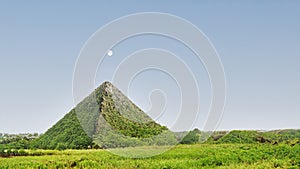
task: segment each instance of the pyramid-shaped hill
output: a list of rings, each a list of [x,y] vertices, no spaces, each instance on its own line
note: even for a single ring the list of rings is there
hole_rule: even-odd
[[[87,97],[53,126],[44,134],[39,138],[33,142],[34,147],[47,149],[64,148],[85,148],[96,145],[103,148],[126,147],[133,146],[156,145],[172,145],[177,143],[176,139],[172,132],[168,130],[166,126],[162,126],[154,121],[131,101],[119,90],[110,83],[109,82],[105,82],[97,88]]]

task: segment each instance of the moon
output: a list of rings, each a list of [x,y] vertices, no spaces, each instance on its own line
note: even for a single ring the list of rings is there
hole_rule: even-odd
[[[108,56],[112,56],[113,55],[113,51],[111,50],[109,50],[107,54]]]

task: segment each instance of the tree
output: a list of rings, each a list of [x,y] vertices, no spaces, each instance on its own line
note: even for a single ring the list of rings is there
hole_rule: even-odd
[[[194,131],[187,132],[189,133],[182,139],[180,143],[183,144],[193,144],[199,142],[199,138],[198,134],[196,130],[192,130]]]

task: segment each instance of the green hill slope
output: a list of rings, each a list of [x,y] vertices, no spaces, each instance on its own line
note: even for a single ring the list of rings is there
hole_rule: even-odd
[[[64,149],[68,148],[73,149],[78,149],[87,148],[87,147],[92,145],[92,140],[85,132],[81,126],[78,120],[75,112],[74,109],[71,112],[67,114],[52,127],[44,134],[37,139],[32,142],[32,146],[36,148],[47,149]]]

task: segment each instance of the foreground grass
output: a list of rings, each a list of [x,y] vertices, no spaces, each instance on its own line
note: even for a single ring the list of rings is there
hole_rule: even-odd
[[[59,151],[39,150],[29,150],[30,156],[26,156],[5,158],[0,158],[0,168],[16,168],[20,169],[35,168],[100,168],[164,168],[242,168],[300,168],[300,146],[298,145],[293,146],[285,145],[238,144],[198,144],[194,145],[179,145],[168,151],[160,155],[148,158],[139,158],[135,159],[118,156],[104,150],[71,150]],[[135,150],[133,149],[126,149],[127,152],[134,154]],[[147,147],[150,149],[157,149],[157,147]],[[144,147],[139,149],[146,149]]]

